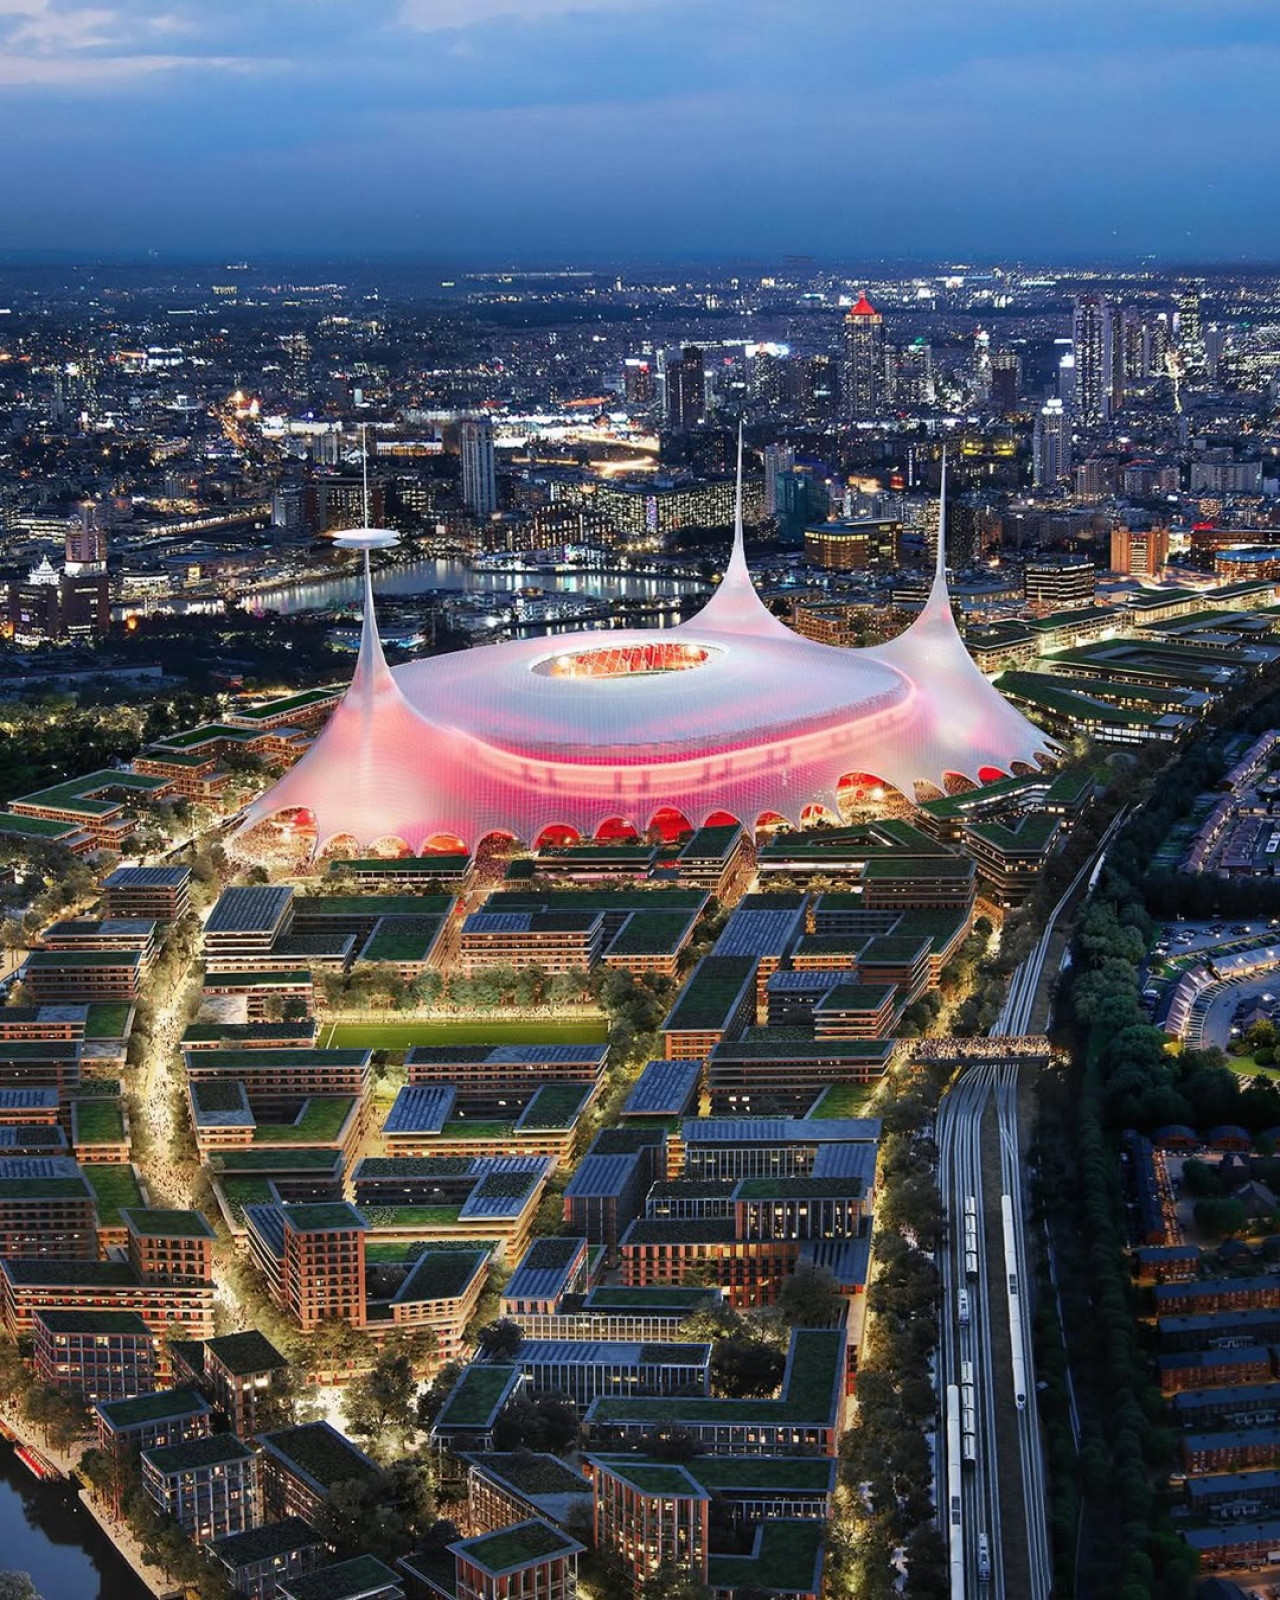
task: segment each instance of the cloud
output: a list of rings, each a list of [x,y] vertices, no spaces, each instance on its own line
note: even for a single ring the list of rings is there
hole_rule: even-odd
[[[400,21],[408,27],[428,32],[462,29],[501,19],[537,22],[555,20],[574,13],[591,12],[619,12],[636,8],[643,0],[401,0]]]

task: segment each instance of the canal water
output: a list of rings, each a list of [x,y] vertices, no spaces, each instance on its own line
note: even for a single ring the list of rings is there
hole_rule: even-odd
[[[506,596],[528,585],[550,594],[576,595],[609,600],[622,599],[648,601],[707,592],[704,586],[681,579],[587,572],[515,572],[473,568],[461,561],[444,559],[421,559],[374,573],[374,586],[377,596],[406,597],[438,590]],[[252,608],[271,609],[284,614],[316,609],[328,609],[361,601],[363,581],[357,571],[341,577],[307,580],[244,596],[244,603]]]
[[[0,1572],[26,1571],[43,1600],[151,1600],[151,1593],[117,1551],[91,1515],[80,1504],[73,1488],[62,1482],[43,1483],[35,1479],[20,1462],[9,1444],[0,1442]]]

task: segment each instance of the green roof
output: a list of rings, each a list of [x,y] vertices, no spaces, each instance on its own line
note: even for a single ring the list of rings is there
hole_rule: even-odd
[[[77,1097],[72,1103],[72,1117],[75,1142],[79,1144],[114,1144],[123,1142],[125,1135],[124,1114],[120,1101],[115,1098],[100,1099]]]
[[[708,1555],[707,1578],[711,1588],[757,1588],[774,1594],[811,1593],[820,1585],[818,1576],[825,1538],[825,1525],[816,1519],[780,1519],[763,1522],[757,1529],[753,1551],[745,1555]]]
[[[462,875],[472,860],[467,852],[448,852],[435,855],[392,858],[348,858],[331,860],[327,871],[332,875],[338,875],[346,871],[357,873],[384,874],[391,877],[399,876]]]
[[[364,1554],[295,1578],[277,1578],[277,1593],[291,1600],[362,1600],[366,1596],[389,1589],[402,1590],[402,1579],[373,1555]]]
[[[164,1420],[207,1412],[209,1408],[203,1396],[192,1387],[181,1387],[143,1394],[123,1400],[100,1402],[95,1408],[114,1430],[129,1429]]]
[[[142,1451],[144,1463],[163,1475],[191,1471],[227,1463],[246,1461],[254,1456],[254,1449],[230,1433],[219,1433]]]
[[[288,1361],[259,1330],[254,1329],[239,1333],[221,1336],[205,1341],[206,1352],[215,1356],[222,1365],[237,1376],[247,1376],[289,1366]]]
[[[463,1292],[486,1262],[488,1253],[484,1250],[459,1248],[440,1250],[429,1249],[422,1254],[395,1297],[397,1301],[437,1300],[454,1298]]]
[[[205,724],[193,729],[167,736],[157,742],[157,749],[170,748],[181,749],[218,740],[232,740],[240,742],[246,742],[262,736],[254,729],[238,728],[225,724]]]
[[[139,967],[142,962],[142,953],[136,950],[106,951],[55,951],[42,949],[32,951],[27,959],[27,966],[34,970],[69,968],[116,968],[122,966]]]
[[[437,1426],[466,1429],[483,1430],[490,1424],[494,1415],[520,1375],[517,1366],[473,1362],[462,1373],[437,1417]]]
[[[594,1090],[593,1083],[545,1083],[537,1090],[518,1120],[518,1128],[522,1133],[540,1129],[566,1129],[573,1126]]]
[[[426,916],[393,916],[380,919],[360,953],[360,959],[373,962],[422,961],[426,959],[438,935],[444,920],[442,915]]]
[[[346,1202],[322,1202],[287,1205],[283,1209],[283,1215],[287,1226],[298,1232],[321,1232],[360,1229],[364,1229],[365,1221],[358,1210]]]
[[[493,1576],[561,1554],[571,1554],[582,1548],[558,1529],[545,1522],[534,1520],[462,1541],[456,1549],[467,1559],[483,1567]]]
[[[248,1147],[230,1148],[210,1151],[207,1161],[214,1173],[269,1173],[283,1170],[316,1172],[339,1175],[342,1163],[341,1152],[330,1147]]]
[[[173,1237],[214,1238],[214,1231],[200,1210],[187,1209],[129,1208],[120,1214],[131,1231],[143,1237]]]
[[[239,1076],[256,1068],[278,1069],[291,1067],[304,1068],[311,1066],[341,1068],[359,1067],[368,1063],[372,1052],[367,1049],[264,1048],[260,1049],[216,1049],[195,1051],[188,1060],[188,1070],[197,1072],[204,1076]]]
[[[375,1477],[379,1470],[374,1462],[334,1428],[324,1422],[313,1422],[283,1429],[260,1436],[260,1442],[266,1450],[282,1458],[323,1489],[345,1481]]]
[[[121,1226],[120,1212],[124,1208],[139,1208],[144,1206],[143,1194],[132,1166],[124,1163],[84,1163],[80,1169],[96,1196],[100,1226]]]
[[[0,812],[0,834],[17,837],[45,840],[56,840],[73,837],[78,831],[76,823],[43,818],[29,817],[7,812]]]
[[[552,1454],[521,1452],[475,1453],[466,1457],[471,1463],[508,1483],[520,1493],[530,1497],[569,1494],[589,1495],[592,1487],[587,1479]]]
[[[254,1129],[253,1140],[255,1144],[284,1144],[325,1145],[337,1142],[358,1103],[353,1096],[313,1096],[305,1100],[295,1122],[282,1124],[259,1123]]]
[[[338,687],[305,690],[245,708],[237,708],[233,714],[236,718],[251,721],[262,721],[317,705],[336,700],[342,692]]]
[[[627,920],[608,946],[610,956],[638,955],[664,955],[673,953],[680,945],[697,913],[691,910],[655,911],[638,910],[629,914]]]
[[[53,1334],[111,1335],[151,1335],[151,1330],[139,1314],[132,1311],[81,1311],[77,1310],[37,1309],[34,1314],[36,1319],[43,1322]]]
[[[782,1394],[778,1399],[739,1400],[693,1397],[612,1398],[603,1396],[593,1402],[588,1416],[605,1427],[614,1422],[658,1423],[670,1420],[708,1425],[723,1424],[798,1425],[827,1423],[834,1416],[843,1387],[843,1332],[839,1329],[794,1329]]]
[[[8,1201],[77,1198],[89,1198],[89,1190],[81,1177],[69,1176],[64,1178],[56,1177],[0,1178],[0,1201]]]
[[[123,1037],[128,1024],[132,1005],[129,1001],[108,1002],[93,1002],[88,1005],[84,1031],[86,1040],[114,1039]]]
[[[713,1031],[727,1026],[734,1005],[745,990],[749,989],[755,974],[757,963],[753,957],[723,956],[706,956],[696,967],[663,1025],[664,1031]]]

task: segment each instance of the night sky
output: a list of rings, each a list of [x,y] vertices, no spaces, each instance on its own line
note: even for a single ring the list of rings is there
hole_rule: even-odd
[[[1266,0],[792,0],[144,0],[84,5],[65,0],[0,0],[0,250],[208,254],[403,253],[441,258],[622,260],[811,252],[836,261],[907,255],[962,260],[1156,257],[1177,261],[1280,260],[1276,167],[1280,138],[1280,5]]]

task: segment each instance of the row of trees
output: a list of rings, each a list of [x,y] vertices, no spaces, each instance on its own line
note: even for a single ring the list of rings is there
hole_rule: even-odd
[[[948,1593],[947,1550],[935,1522],[930,1434],[937,1428],[937,1401],[930,1368],[938,1336],[938,1276],[932,1253],[943,1237],[943,1213],[936,1180],[938,1152],[927,1130],[936,1110],[942,1084],[923,1068],[891,1105],[882,1140],[876,1225],[876,1271],[868,1289],[868,1329],[858,1369],[858,1417],[842,1444],[842,1480],[846,1509],[851,1502],[857,1510],[840,1518],[834,1529],[845,1537],[833,1545],[833,1556],[847,1569],[850,1591],[868,1600],[890,1600],[902,1593],[900,1563],[906,1566],[905,1593],[913,1600],[943,1600]]]

